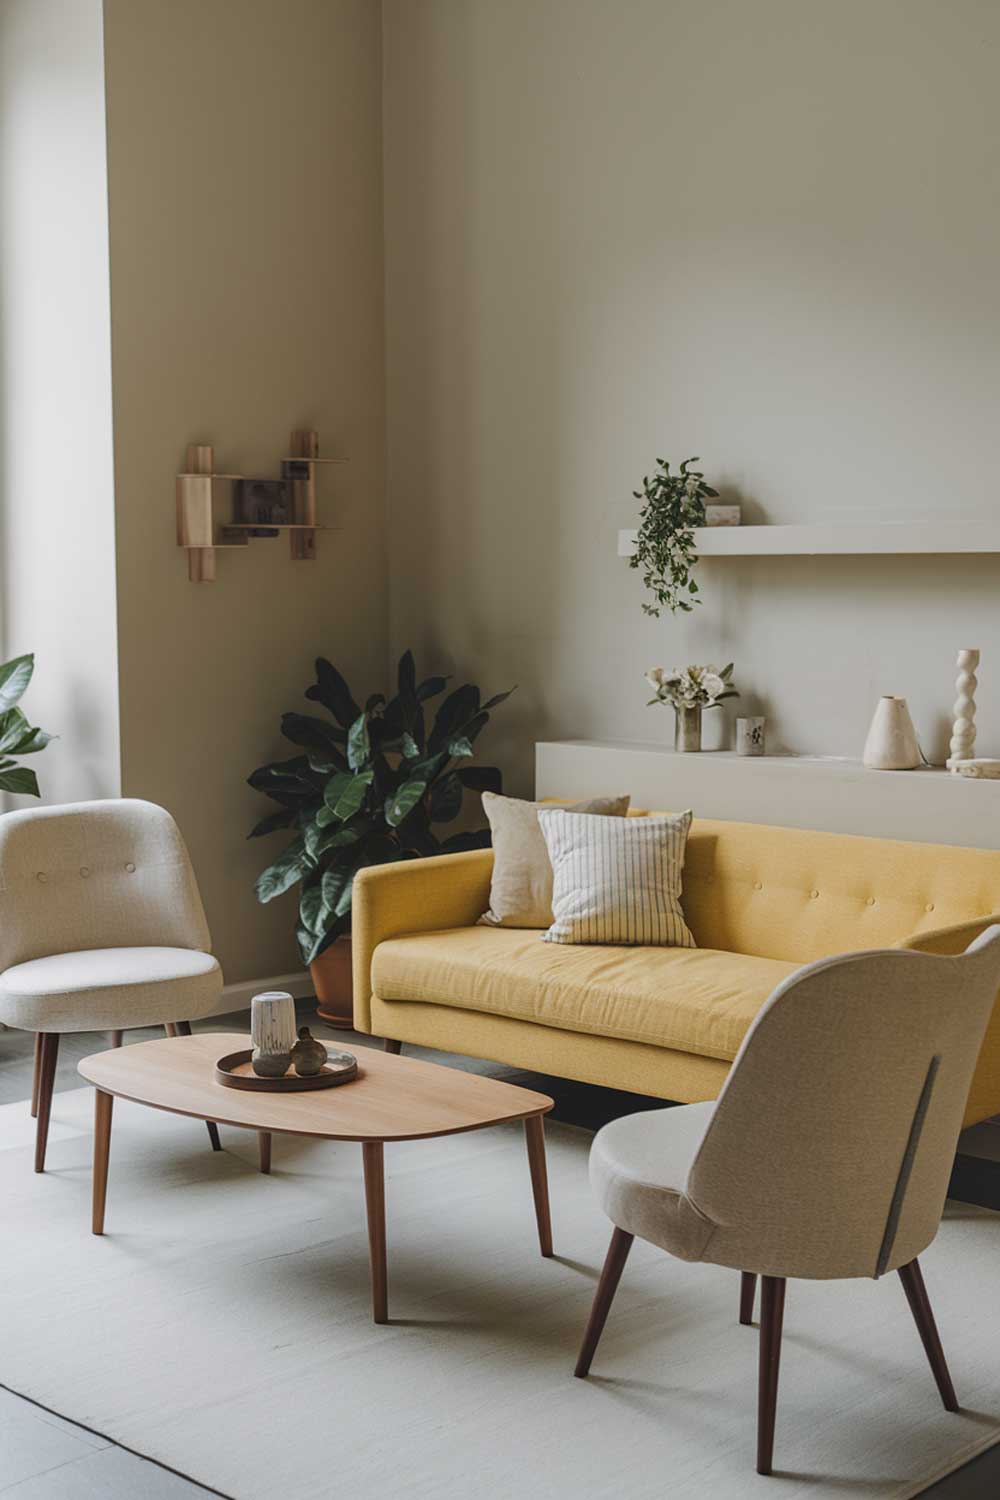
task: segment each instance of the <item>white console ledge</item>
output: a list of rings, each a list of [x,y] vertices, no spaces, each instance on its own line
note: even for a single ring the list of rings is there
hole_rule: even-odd
[[[793,755],[742,757],[724,750],[678,755],[662,744],[607,741],[561,741],[536,744],[536,797],[582,798],[629,793],[634,807],[673,810],[689,807],[700,817],[992,849],[1000,848],[1000,781],[969,780],[936,768],[899,772],[873,771],[852,760]]]
[[[695,547],[699,557],[765,555],[888,555],[1000,553],[1000,523],[993,521],[922,521],[869,524],[757,525],[695,529]],[[618,532],[618,555],[632,556],[638,532],[633,529]]]

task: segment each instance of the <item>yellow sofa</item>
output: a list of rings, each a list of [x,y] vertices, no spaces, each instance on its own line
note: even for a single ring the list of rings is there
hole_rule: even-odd
[[[696,818],[692,826],[685,865],[683,906],[698,949],[558,945],[543,943],[538,932],[475,925],[488,904],[493,852],[477,851],[365,869],[355,879],[353,909],[355,1027],[364,1032],[681,1102],[716,1098],[746,1030],[773,988],[800,964],[838,952],[902,946],[937,953],[959,952],[989,923],[1000,921],[1000,852],[892,841]],[[1000,1003],[986,1035],[968,1102],[966,1125],[1000,1112]]]

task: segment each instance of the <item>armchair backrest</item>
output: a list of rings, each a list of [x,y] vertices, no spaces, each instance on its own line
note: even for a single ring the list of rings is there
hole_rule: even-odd
[[[1000,982],[1000,926],[992,926],[958,957],[902,951],[877,951],[821,960],[796,972],[775,990],[745,1037],[689,1174],[687,1193],[693,1204],[747,1250],[747,1268],[778,1275],[819,1278],[880,1275],[914,1259],[933,1239],[939,1223],[970,1082]]]
[[[191,863],[178,828],[166,810],[142,800],[118,799],[18,811],[0,816],[0,969],[56,953],[108,947],[167,946],[208,951],[212,943]]]

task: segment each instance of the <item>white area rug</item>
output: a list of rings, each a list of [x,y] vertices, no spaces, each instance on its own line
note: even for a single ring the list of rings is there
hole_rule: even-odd
[[[681,1264],[637,1241],[588,1382],[570,1374],[610,1230],[590,1200],[586,1133],[555,1125],[547,1131],[557,1261],[538,1256],[522,1132],[514,1127],[386,1148],[391,1325],[371,1324],[359,1147],[275,1139],[274,1176],[258,1175],[254,1137],[224,1128],[225,1153],[211,1153],[203,1125],[116,1101],[106,1237],[89,1234],[92,1094],[84,1090],[56,1095],[47,1174],[34,1176],[26,1105],[0,1108],[0,1382],[237,1500],[304,1500],[344,1493],[365,1500],[394,1495],[441,1500],[604,1500],[743,1500],[744,1496],[906,1498],[1000,1438],[1000,1216],[965,1207],[952,1210],[923,1266],[964,1413],[950,1417],[941,1406],[897,1277],[877,1283],[793,1283],[787,1296],[774,1480],[757,1478],[754,1465],[757,1331],[739,1327],[736,1273]]]

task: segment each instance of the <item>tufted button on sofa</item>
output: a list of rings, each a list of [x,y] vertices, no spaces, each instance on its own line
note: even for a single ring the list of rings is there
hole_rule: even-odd
[[[355,1025],[362,1031],[683,1102],[715,1099],[744,1037],[769,995],[801,965],[841,953],[904,947],[932,953],[958,953],[1000,916],[1000,852],[892,841],[695,818],[690,833],[684,875],[683,907],[697,950],[542,944],[539,931],[476,926],[489,903],[492,851],[477,851],[367,869],[356,878],[353,908]],[[993,1011],[965,1110],[967,1124],[1000,1112],[1000,1011]]]

